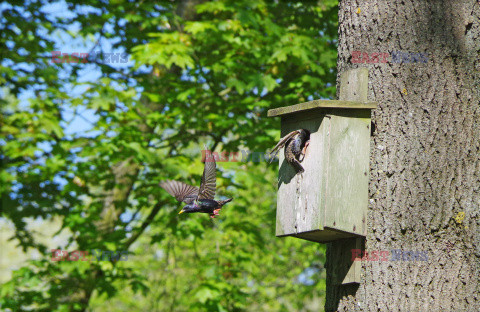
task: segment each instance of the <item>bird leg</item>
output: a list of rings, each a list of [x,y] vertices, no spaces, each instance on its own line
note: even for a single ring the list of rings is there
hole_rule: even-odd
[[[219,215],[219,210],[220,212],[221,208],[219,209],[215,209],[213,212],[210,216],[212,219],[216,217],[215,216]]]
[[[307,147],[309,146],[309,139],[305,144],[305,145],[302,150],[301,153],[301,160],[299,156],[299,159],[301,161],[303,161],[305,157]]]
[[[294,158],[295,159],[292,159],[291,165],[296,168],[299,172],[303,173],[305,171],[304,169],[298,160]]]

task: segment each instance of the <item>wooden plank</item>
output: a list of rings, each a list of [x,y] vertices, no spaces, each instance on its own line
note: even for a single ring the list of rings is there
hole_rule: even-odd
[[[335,241],[327,245],[327,262],[331,259],[335,259],[327,268],[327,292],[331,292],[344,294],[345,296],[354,295],[360,282],[362,266],[360,261],[349,261],[348,254],[351,258],[351,249],[363,249],[365,245],[365,238],[353,238],[342,241]],[[349,101],[367,101],[368,93],[368,68],[358,68],[345,71],[341,74],[340,81],[340,89],[339,96],[340,100]],[[367,202],[359,204],[360,209],[365,211],[361,213],[367,213],[368,206],[368,190],[369,166],[365,177],[367,180],[367,198],[361,200]],[[370,143],[368,139],[363,148],[368,148],[368,152],[364,151],[369,160]],[[356,209],[355,205],[349,209]],[[366,222],[362,222],[366,228]],[[362,248],[357,247],[362,245]]]
[[[370,139],[370,110],[342,110],[334,109],[330,115],[329,127],[329,147],[326,168],[325,212],[326,216],[324,226],[330,228],[359,235],[366,236],[366,217],[368,205],[368,182]]]
[[[332,284],[336,286],[354,283],[359,283],[361,276],[361,261],[356,261],[352,261],[352,249],[357,249],[364,250],[364,243],[362,238],[349,239],[339,240],[328,244],[327,247],[329,248],[328,252],[332,259],[336,259],[334,263],[327,263],[327,276]],[[356,259],[361,260],[361,255]]]
[[[345,251],[350,258],[351,265],[345,266],[350,268],[347,273],[341,282],[342,285],[354,283],[359,283],[361,278],[361,271],[362,267],[361,265],[361,261],[352,261],[352,249],[356,249],[365,250],[365,242],[364,238],[354,238],[356,239],[345,240],[354,244],[354,248],[350,248],[350,246],[342,249],[344,253]],[[361,260],[361,255],[360,258]]]
[[[355,69],[351,69],[343,72],[340,78],[340,84],[339,101],[345,101],[368,102],[368,68],[357,68]],[[375,106],[370,108],[376,108],[376,103]]]
[[[325,227],[323,230],[317,230],[308,232],[304,232],[294,235],[295,237],[303,239],[320,243],[326,243],[334,241],[342,240],[343,239],[352,238],[352,233],[343,232],[331,229]]]
[[[284,148],[279,152],[279,161],[280,167],[278,181],[277,212],[277,221],[276,236],[294,235],[302,232],[323,229],[324,217],[323,210],[320,208],[324,206],[323,200],[324,186],[322,176],[324,171],[323,164],[324,164],[323,157],[326,152],[323,144],[324,128],[322,124],[324,113],[318,111],[313,113],[300,113],[291,118],[282,118],[282,137],[294,130],[302,128],[311,132],[310,143],[303,162],[301,163],[305,170],[305,173],[297,173],[293,167],[284,160]]]
[[[267,113],[268,117],[280,116],[318,108],[332,108],[355,109],[373,109],[377,107],[376,103],[364,101],[337,100],[336,100],[316,100],[289,106],[271,109]],[[353,93],[355,93],[348,89],[348,91]]]

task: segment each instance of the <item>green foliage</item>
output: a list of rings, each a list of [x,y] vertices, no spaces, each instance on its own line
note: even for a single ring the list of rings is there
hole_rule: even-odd
[[[192,1],[175,2],[137,3],[119,0],[109,3],[67,1],[70,10],[77,14],[54,18],[43,12],[39,3],[26,4],[23,8],[6,5],[0,25],[0,42],[4,56],[0,69],[2,115],[0,121],[2,219],[14,226],[14,239],[25,251],[36,249],[42,256],[25,264],[0,288],[2,309],[47,311],[111,311],[113,305],[117,311],[303,311],[320,309],[324,291],[323,246],[290,238],[275,238],[276,166],[250,162],[219,163],[217,196],[234,198],[213,222],[207,215],[177,215],[180,205],[157,185],[162,180],[175,178],[198,186],[203,168],[201,153],[203,146],[229,152],[247,150],[264,152],[275,144],[279,134],[279,121],[265,116],[268,109],[318,98],[334,97],[336,49],[336,1],[308,2],[276,1],[211,1],[192,6]],[[55,40],[63,31],[78,39],[101,38],[112,41],[112,49],[122,49],[131,54],[134,65],[121,68],[97,61],[93,64],[54,64],[49,57],[55,49]],[[131,250],[128,261],[50,261],[51,248],[68,250]],[[47,225],[50,220],[62,220],[60,229],[51,240],[40,240],[30,226],[34,219]],[[102,77],[94,80],[83,78],[91,68]],[[65,245],[56,242],[60,234],[67,235]],[[75,30],[69,28],[75,21],[80,26]]]

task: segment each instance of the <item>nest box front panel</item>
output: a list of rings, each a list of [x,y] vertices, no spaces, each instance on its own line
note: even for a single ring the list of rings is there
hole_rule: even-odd
[[[325,128],[323,122],[325,114],[316,110],[315,112],[301,113],[282,117],[281,128],[281,135],[282,137],[292,131],[299,129],[304,129],[310,131],[310,141],[304,159],[301,163],[305,171],[303,173],[299,173],[285,160],[283,148],[279,154],[279,171],[277,205],[277,217],[276,236],[294,235],[300,233],[321,229],[325,219],[324,211],[319,208],[324,206],[324,199],[325,181],[321,178],[325,170],[324,166],[326,153],[324,141],[325,134]]]

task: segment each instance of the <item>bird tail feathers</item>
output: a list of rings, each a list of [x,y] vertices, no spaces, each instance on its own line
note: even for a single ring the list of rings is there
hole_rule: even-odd
[[[218,201],[219,205],[222,206],[229,202],[230,202],[234,199],[232,198],[228,199],[222,201]]]
[[[278,154],[281,148],[283,148],[288,141],[300,132],[300,130],[294,130],[282,138],[280,140],[275,147],[274,147],[269,156],[270,158],[270,162],[271,164]]]

